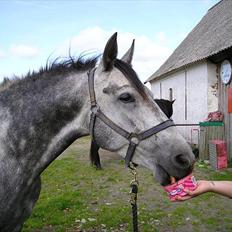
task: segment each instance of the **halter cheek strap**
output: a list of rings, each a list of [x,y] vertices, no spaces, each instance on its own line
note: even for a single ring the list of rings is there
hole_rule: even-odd
[[[130,167],[130,164],[132,161],[135,150],[140,141],[144,140],[161,131],[166,129],[167,128],[175,125],[172,120],[168,120],[161,123],[149,129],[138,134],[138,133],[129,132],[124,129],[115,123],[104,114],[97,103],[94,88],[94,75],[96,68],[94,68],[88,72],[88,81],[90,98],[91,106],[90,129],[90,133],[93,138],[94,138],[94,130],[96,118],[98,118],[113,130],[123,137],[127,139],[129,141],[129,145],[126,153],[125,160],[127,167]]]

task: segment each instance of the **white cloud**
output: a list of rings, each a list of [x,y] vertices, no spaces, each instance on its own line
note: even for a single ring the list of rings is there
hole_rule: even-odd
[[[136,39],[136,44],[134,60],[134,67],[138,74],[141,74],[141,80],[144,81],[159,68],[162,64],[168,57],[171,53],[173,51],[166,46],[162,44],[161,44],[154,39],[144,36],[138,36]]]
[[[39,55],[39,53],[40,53],[38,48],[34,46],[22,44],[13,44],[11,45],[9,50],[11,55],[14,56],[24,58],[33,58]]]
[[[104,48],[106,42],[110,35],[114,33],[115,31],[116,30],[106,31],[104,30],[99,27],[95,27],[91,28],[88,28],[81,31],[80,31],[78,35],[66,39],[57,50],[58,55],[65,56],[67,56],[69,48],[70,46],[72,54],[75,53],[80,54],[81,52],[85,52],[94,51],[100,53]]]
[[[0,59],[2,59],[6,57],[6,53],[4,51],[0,50]]]
[[[160,32],[155,34],[153,38],[143,35],[137,35],[132,33],[124,32],[120,32],[118,29],[118,42],[119,56],[117,57],[122,57],[131,45],[133,39],[135,39],[135,52],[133,62],[133,66],[135,70],[138,74],[141,80],[144,81],[159,68],[159,67],[168,57],[172,51],[167,45],[167,40],[164,32]],[[66,39],[60,46],[55,53],[59,56],[68,56],[69,47],[71,47],[71,53],[75,55],[84,52],[94,51],[98,53],[98,54],[102,53],[105,45],[110,36],[117,30],[105,30],[99,27],[95,27],[91,28],[88,28],[79,32],[79,34],[70,38]]]
[[[157,41],[158,42],[162,44],[167,44],[168,40],[166,36],[165,32],[161,31],[157,33],[156,32],[155,37]]]

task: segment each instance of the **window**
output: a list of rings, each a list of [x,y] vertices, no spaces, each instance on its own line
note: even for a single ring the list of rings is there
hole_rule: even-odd
[[[173,101],[173,89],[171,88],[169,88],[169,101]]]

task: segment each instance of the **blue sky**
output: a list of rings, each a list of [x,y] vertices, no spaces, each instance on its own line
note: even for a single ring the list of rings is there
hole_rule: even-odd
[[[24,75],[30,70],[38,70],[41,66],[45,65],[46,61],[50,55],[53,60],[58,56],[68,56],[69,46],[74,55],[89,51],[97,53],[101,53],[108,38],[117,30],[118,34],[119,58],[128,49],[133,38],[136,39],[134,59],[134,68],[139,75],[142,81],[145,81],[168,57],[178,45],[201,19],[206,14],[208,9],[218,2],[218,0],[157,0],[149,1],[135,0],[125,1],[121,0],[107,1],[108,0],[101,1],[95,0],[89,1],[49,0],[45,1],[25,0],[0,0],[0,82],[4,76],[10,77],[14,74],[19,75]]]

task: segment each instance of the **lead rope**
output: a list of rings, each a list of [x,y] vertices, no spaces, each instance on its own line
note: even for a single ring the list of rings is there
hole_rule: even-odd
[[[130,201],[132,208],[132,212],[133,230],[134,232],[138,232],[138,221],[137,204],[137,200],[138,186],[139,184],[137,178],[137,173],[138,175],[136,168],[132,162],[130,162],[130,166],[131,172],[134,178],[133,179],[130,184],[131,189],[130,194]]]

